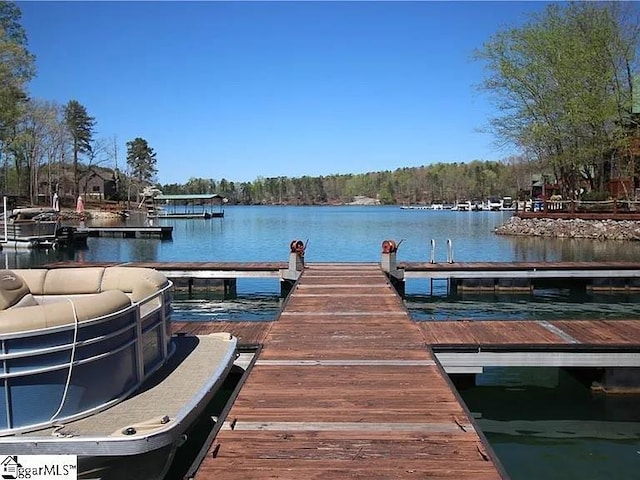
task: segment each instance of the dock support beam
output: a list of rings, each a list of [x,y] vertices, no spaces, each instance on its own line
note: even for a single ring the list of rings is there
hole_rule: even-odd
[[[224,282],[224,298],[226,299],[230,298],[232,299],[237,297],[237,280],[234,278],[230,278],[228,279],[224,279],[223,284]]]

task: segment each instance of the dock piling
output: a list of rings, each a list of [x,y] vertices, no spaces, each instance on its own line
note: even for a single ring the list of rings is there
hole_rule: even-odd
[[[405,292],[404,269],[398,268],[396,256],[398,244],[391,240],[386,240],[382,242],[381,268],[386,274],[392,285],[401,297],[404,297]]]
[[[290,251],[289,256],[288,269],[281,271],[281,297],[286,297],[304,269],[304,255],[306,247],[305,243],[300,240],[293,240],[290,244]]]
[[[224,292],[224,299],[232,299],[237,297],[237,282],[236,278],[228,278],[223,280]]]

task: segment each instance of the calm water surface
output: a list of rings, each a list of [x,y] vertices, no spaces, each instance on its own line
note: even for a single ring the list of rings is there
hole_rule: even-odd
[[[397,207],[321,207],[235,206],[226,208],[225,219],[161,220],[159,224],[173,226],[173,240],[132,240],[89,238],[89,249],[74,254],[74,258],[95,261],[287,261],[289,242],[294,239],[309,240],[305,259],[310,262],[339,261],[376,262],[380,260],[380,245],[384,239],[393,239],[400,243],[398,261],[430,261],[431,240],[435,241],[435,261],[447,261],[447,240],[452,240],[454,261],[563,261],[630,260],[640,258],[640,242],[596,242],[588,240],[521,238],[495,235],[492,231],[510,217],[510,212],[463,212],[416,210],[403,210]],[[37,263],[59,258],[62,253],[33,252],[29,254],[4,253],[8,262],[22,264]],[[140,217],[132,216],[126,223],[130,225],[141,225],[145,221]]]
[[[240,207],[226,207],[224,219],[196,220],[162,220],[160,224],[174,226],[173,240],[89,238],[87,249],[73,252],[3,252],[5,267],[28,267],[59,260],[108,261],[287,261],[290,240],[301,239],[308,242],[306,261],[379,262],[381,241],[390,238],[400,243],[398,261],[430,261],[432,239],[436,261],[442,262],[447,260],[447,241],[451,239],[454,261],[573,261],[636,260],[640,258],[640,242],[614,242],[506,237],[494,235],[493,230],[509,218],[510,212],[467,212],[404,210],[396,207]],[[563,370],[542,368],[512,369],[489,369],[477,378],[477,386],[460,390],[461,395],[478,421],[509,474],[515,479],[640,479],[640,397],[599,397]],[[578,296],[564,291],[537,292],[533,295],[447,295],[445,285],[434,285],[433,293],[425,281],[407,282],[407,305],[416,321],[435,321],[449,319],[521,319],[634,318],[640,315],[640,297],[633,295]],[[200,321],[237,319],[261,321],[275,318],[279,308],[279,282],[270,280],[238,281],[238,298],[232,301],[221,299],[218,292],[205,292],[192,299],[177,293],[173,318],[177,320]],[[143,218],[133,216],[126,222],[131,225],[143,224]]]

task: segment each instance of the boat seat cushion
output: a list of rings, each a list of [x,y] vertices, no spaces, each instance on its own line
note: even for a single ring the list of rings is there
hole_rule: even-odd
[[[38,305],[39,303],[35,297],[30,293],[28,293],[23,297],[16,303],[10,307],[9,308],[9,309],[20,308],[22,307]]]
[[[81,295],[94,294],[110,290],[119,290],[127,293],[134,302],[138,302],[156,293],[161,289],[167,286],[169,282],[165,275],[153,269],[137,267],[73,267],[71,268],[39,269],[20,269],[17,273],[23,278],[32,294],[42,301],[56,301],[54,297],[59,295],[72,297]],[[50,299],[42,298],[51,295]]]
[[[134,302],[138,302],[156,293],[168,284],[168,280],[165,275],[158,271],[153,269],[136,267],[109,267],[104,270],[104,275],[102,279],[102,290],[109,290],[114,289],[123,291],[131,294],[131,298]]]
[[[21,269],[16,272],[26,283],[30,292],[34,295],[44,295],[44,284],[47,273],[47,269]]]
[[[20,332],[71,324],[75,322],[75,314],[79,322],[98,318],[128,308],[131,304],[130,298],[123,292],[116,290],[111,290],[97,294],[71,298],[61,299],[61,301],[0,311],[0,334]]]
[[[30,292],[29,288],[22,277],[10,270],[0,270],[0,310],[4,310],[18,305],[36,304],[34,299]]]
[[[102,288],[102,280],[105,268],[101,267],[89,267],[85,268],[66,268],[52,269],[48,271],[44,279],[43,292],[44,295],[66,295],[95,294],[108,289]]]

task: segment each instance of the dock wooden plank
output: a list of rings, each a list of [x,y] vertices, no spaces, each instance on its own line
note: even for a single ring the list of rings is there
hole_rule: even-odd
[[[256,421],[337,422],[360,422],[364,423],[391,422],[395,423],[414,422],[446,423],[455,427],[455,418],[466,419],[464,410],[447,382],[443,381],[442,374],[437,366],[416,367],[352,366],[273,367],[266,365],[256,365],[245,386],[246,390],[236,401],[228,420]],[[313,395],[300,395],[301,391],[312,391]]]
[[[462,320],[464,321],[429,321],[417,322],[417,324],[422,331],[428,344],[438,345],[441,344],[454,344],[477,345],[475,333],[476,326],[474,321]]]
[[[420,434],[392,433],[384,440],[379,439],[375,434],[366,439],[360,434],[345,432],[339,436],[332,434],[326,435],[321,432],[316,433],[298,432],[291,434],[296,441],[286,449],[277,450],[278,443],[282,442],[281,435],[275,433],[261,432],[257,433],[247,432],[241,442],[231,440],[218,451],[218,458],[226,457],[243,456],[244,445],[254,440],[256,452],[262,450],[261,457],[267,457],[271,455],[273,459],[297,459],[352,460],[356,458],[376,460],[384,459],[393,460],[421,458],[426,458],[436,455],[447,455],[447,449],[450,453],[462,443],[469,450],[468,455],[473,458],[477,456],[477,452],[473,452],[475,441],[472,435],[461,432],[457,434],[450,434],[430,435],[428,441],[416,442],[415,437],[420,438]],[[395,452],[388,450],[388,441],[391,437],[399,448]]]
[[[582,344],[591,345],[640,345],[640,320],[608,320],[588,321],[590,320],[578,321],[572,320],[570,321],[555,321],[551,323],[576,339]]]
[[[535,321],[483,321],[464,320],[460,321],[421,321],[416,323],[424,335],[425,343],[436,346],[449,345],[544,345],[555,346],[568,344],[567,340],[542,327]],[[357,358],[363,355],[358,349],[369,351],[371,358],[393,358],[397,352],[405,349],[405,358],[421,359],[426,345],[416,346],[405,341],[402,332],[406,327],[390,326],[388,319],[369,320],[368,328],[365,333],[351,326],[361,318],[347,316],[331,321],[323,320],[323,324],[332,329],[332,337],[328,342],[341,358]],[[549,322],[584,345],[599,346],[614,345],[640,345],[640,320],[570,320],[566,321]],[[195,334],[199,335],[217,332],[228,332],[238,337],[240,346],[255,346],[263,343],[272,322],[238,321],[227,322],[214,321],[210,322],[172,322],[172,333]],[[302,351],[318,345],[318,331],[313,328],[293,328],[287,333],[271,332],[270,339],[274,346],[281,343],[290,348],[292,343],[298,346],[299,350],[289,348],[284,352],[279,352],[280,358],[307,358]],[[261,358],[272,359],[272,354],[268,353]],[[312,353],[308,358],[315,358]]]
[[[351,460],[329,461],[325,459],[315,460],[289,460],[285,463],[280,460],[272,460],[268,458],[248,459],[237,457],[227,460],[221,457],[218,461],[219,465],[225,460],[226,469],[214,468],[204,465],[198,478],[214,478],[223,480],[234,479],[266,479],[299,480],[342,479],[383,480],[396,479],[400,480],[422,478],[449,480],[468,478],[478,480],[489,480],[501,478],[490,466],[481,467],[465,459],[456,448],[456,457],[461,458],[460,467],[451,466],[450,456],[443,455],[443,458],[430,461],[428,466],[417,467],[406,467],[404,458],[399,460],[386,458],[373,460],[369,458],[361,459],[356,457]]]
[[[545,328],[536,321],[481,321],[466,320],[462,321],[422,321],[417,323],[424,334],[426,342],[433,345],[555,345],[568,343],[565,339]]]
[[[322,312],[323,315],[334,313],[339,313],[343,314],[354,313],[361,314],[365,312],[378,313],[383,309],[389,309],[389,307],[397,303],[397,298],[393,295],[379,296],[375,298],[376,302],[372,302],[370,297],[358,296],[333,296],[333,301],[324,308]],[[286,311],[288,315],[298,312],[307,313],[312,309],[322,303],[326,298],[304,296],[302,297],[292,297],[287,304]]]
[[[369,358],[373,359],[392,358],[424,359],[426,346],[422,340],[412,341],[406,334],[414,332],[415,327],[406,322],[394,322],[388,317],[381,316],[364,318],[356,316],[331,316],[325,317],[312,314],[304,316],[292,316],[282,315],[278,321],[278,328],[272,329],[267,338],[268,347],[263,350],[261,357],[266,359],[281,358],[295,358],[306,359],[318,357],[316,351],[322,351],[322,358]],[[363,328],[362,322],[366,322],[366,328]]]

